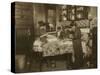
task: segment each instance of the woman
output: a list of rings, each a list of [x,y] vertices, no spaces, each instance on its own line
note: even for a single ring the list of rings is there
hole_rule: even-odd
[[[78,28],[75,22],[72,22],[71,25],[71,31],[73,36],[72,39],[73,43],[74,55],[75,59],[73,67],[74,69],[78,69],[82,67],[83,65],[83,53],[81,41],[81,32],[79,28],[79,26]]]

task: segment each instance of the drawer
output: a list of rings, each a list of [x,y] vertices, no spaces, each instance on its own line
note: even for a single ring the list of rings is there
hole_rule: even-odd
[[[33,24],[33,20],[31,19],[32,20],[28,19],[15,19],[15,24]]]
[[[28,16],[32,17],[33,13],[33,11],[31,10],[25,10],[19,9],[15,9],[15,16],[19,15],[20,16],[25,16],[30,17]]]
[[[31,22],[33,18],[31,14],[31,17],[30,15],[26,15],[20,14],[22,15],[15,15],[15,19],[18,20],[23,20],[28,21],[29,20],[30,21],[31,19]]]
[[[18,24],[14,26],[16,27],[14,28],[20,29],[25,28],[25,29],[33,27],[32,26],[32,24]]]
[[[28,33],[26,28],[19,28],[21,29],[16,28],[16,35],[19,36],[24,36],[28,34],[26,33]]]
[[[33,8],[33,4],[31,3],[16,3],[15,6],[15,8],[21,9],[25,9],[32,10]]]

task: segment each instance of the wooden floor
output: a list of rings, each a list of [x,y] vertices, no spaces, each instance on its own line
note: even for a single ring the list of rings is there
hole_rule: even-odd
[[[69,62],[70,61],[65,59],[65,55],[61,55],[63,56],[49,57],[48,57],[42,60],[42,62],[40,62],[39,58],[38,60],[34,59],[30,59],[33,61],[29,62],[31,63],[25,64],[25,68],[22,70],[16,69],[16,72],[39,72],[52,71],[57,71],[61,70],[59,71],[64,70],[75,70],[73,69],[72,68],[69,63]],[[79,69],[88,69],[90,68],[86,65],[85,65],[81,68]],[[71,58],[69,57],[68,57],[69,59]],[[68,54],[68,56],[69,56],[69,55]],[[41,64],[40,65],[40,63],[41,63]]]
[[[41,67],[41,71],[51,71],[62,70],[66,70],[67,69],[66,66],[66,61],[58,61],[54,62],[56,61],[50,61],[52,62],[48,61],[48,63],[43,63]],[[32,67],[33,67],[32,70],[33,71],[40,71],[39,64],[40,63],[34,63]]]

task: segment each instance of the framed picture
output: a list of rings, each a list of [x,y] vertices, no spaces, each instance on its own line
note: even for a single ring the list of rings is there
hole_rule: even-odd
[[[41,3],[21,2],[15,2],[11,3],[11,50],[11,71],[15,73],[19,73],[36,72],[55,71],[64,70],[68,71],[69,70],[73,70],[97,68],[97,21],[97,7],[95,6],[73,5],[57,4]]]

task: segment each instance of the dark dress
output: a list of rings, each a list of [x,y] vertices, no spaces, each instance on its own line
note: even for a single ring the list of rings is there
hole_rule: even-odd
[[[92,42],[93,40],[92,45],[92,63],[94,68],[98,67],[97,66],[97,27],[95,27],[91,30],[92,36]]]
[[[73,31],[73,44],[74,54],[75,60],[73,68],[78,69],[82,67],[83,63],[83,53],[81,41],[81,32],[79,28],[76,28],[74,33]]]

